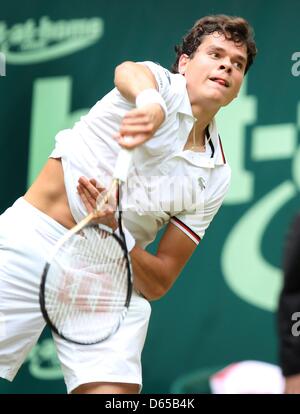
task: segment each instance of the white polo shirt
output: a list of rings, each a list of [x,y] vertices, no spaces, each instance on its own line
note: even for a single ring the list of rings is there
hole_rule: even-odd
[[[159,86],[159,90],[167,105],[168,115],[159,129],[151,139],[134,150],[133,161],[127,184],[122,190],[122,204],[124,224],[133,235],[138,245],[144,248],[154,240],[159,230],[170,221],[197,244],[203,237],[207,228],[220,207],[229,186],[231,171],[225,159],[220,138],[214,121],[208,126],[206,152],[201,153],[183,149],[195,121],[186,89],[185,78],[179,74],[173,74],[156,63],[142,61],[154,74]],[[78,178],[83,175],[89,178],[95,178],[106,186],[110,184],[116,160],[120,147],[112,137],[118,132],[120,124],[126,112],[134,108],[133,104],[126,100],[115,88],[94,105],[87,115],[83,116],[72,129],[64,130],[57,134],[55,148],[49,157],[62,158],[65,178],[65,183],[71,211],[76,221],[81,220],[86,214],[86,210],[76,190]]]

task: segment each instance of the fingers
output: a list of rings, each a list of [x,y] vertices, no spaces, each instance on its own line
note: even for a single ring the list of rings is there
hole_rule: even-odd
[[[113,194],[109,194],[103,186],[93,178],[89,180],[85,177],[80,177],[78,181],[78,185],[77,187],[78,193],[87,209],[88,213],[96,209],[103,210],[108,204],[112,209],[114,212],[116,208],[116,199]]]
[[[86,194],[84,188],[82,186],[78,185],[77,188],[78,193],[88,212],[89,213],[90,213],[94,211],[93,203],[90,202],[89,198]]]
[[[93,222],[97,223],[98,224],[103,224],[113,229],[114,230],[119,226],[115,217],[115,212],[113,208],[107,205],[108,206],[105,206],[103,210],[94,212],[94,217]]]
[[[115,210],[110,206],[106,205],[106,206],[101,209],[103,210],[96,210],[94,213],[95,217],[98,218],[104,218],[104,217],[108,218],[110,216],[114,216],[115,212]]]
[[[153,121],[153,116],[149,113],[145,112],[145,110],[135,109],[128,112],[124,117],[120,126],[120,130],[119,131],[121,136],[130,136],[138,134],[149,134],[153,132],[155,125]]]
[[[154,127],[154,124],[152,123],[147,123],[143,124],[132,124],[122,125],[120,129],[120,134],[124,136],[130,136],[138,133],[142,133],[147,134],[152,132]]]
[[[142,144],[148,140],[149,138],[149,134],[137,134],[133,136],[124,136],[120,134],[118,134],[114,136],[114,138],[118,143],[121,147],[128,149],[132,149]]]
[[[128,137],[126,137],[120,136],[118,140],[119,145],[124,148],[128,149],[132,149],[142,144],[148,140],[149,139],[148,135],[144,135],[140,134],[141,135],[135,135],[132,140],[131,138],[129,141]]]
[[[136,110],[132,110],[125,115],[122,121],[122,124],[126,125],[139,124],[146,124],[152,120],[152,119],[149,114],[140,113],[138,112],[133,112]]]
[[[124,116],[123,121],[132,118],[136,118],[134,119],[141,118],[145,118],[149,116],[149,114],[147,110],[144,109],[146,108],[136,108],[127,112]]]
[[[88,180],[86,177],[80,177],[78,181],[78,185],[77,187],[78,193],[80,196],[88,212],[91,213],[96,207],[96,201],[99,194],[99,190],[96,188],[97,182],[95,179]]]
[[[95,198],[97,198],[99,191],[101,191],[105,189],[100,183],[93,178],[89,180],[85,177],[83,176],[79,178],[78,183],[84,188]]]
[[[158,103],[150,103],[140,108],[136,108],[129,111],[125,114],[123,119],[122,122],[129,122],[130,119],[140,120],[146,122],[152,121],[155,118],[157,118],[157,121],[162,121],[164,117],[164,113],[161,107]]]
[[[77,187],[78,193],[88,212],[89,213],[93,213],[94,216],[93,221],[98,224],[103,224],[115,230],[118,226],[117,221],[115,217],[116,199],[112,194],[108,194],[105,188],[93,178],[89,180],[85,177],[80,177],[78,181],[78,185]]]
[[[114,137],[123,148],[132,149],[142,144],[152,137],[164,120],[164,113],[160,105],[156,103],[152,104],[147,104],[141,108],[137,108],[130,111],[126,113],[121,123],[119,133]],[[127,136],[133,137],[133,140],[127,141]]]
[[[104,190],[105,188],[100,182],[93,178],[89,180],[90,183],[100,191]]]

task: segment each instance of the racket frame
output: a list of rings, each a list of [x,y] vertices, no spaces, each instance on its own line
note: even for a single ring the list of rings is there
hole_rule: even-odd
[[[133,281],[131,263],[122,227],[121,212],[119,209],[119,214],[118,221],[121,238],[106,226],[99,224],[96,225],[98,226],[110,234],[120,245],[123,251],[126,262],[128,284],[127,293],[124,306],[124,314],[113,332],[111,332],[105,337],[98,341],[92,342],[82,342],[69,338],[62,334],[52,322],[47,311],[45,301],[45,291],[47,276],[52,261],[58,251],[63,245],[67,241],[75,234],[88,226],[97,224],[92,224],[92,221],[96,219],[98,211],[100,211],[107,202],[112,194],[117,192],[117,204],[119,208],[120,187],[121,183],[126,181],[128,174],[133,154],[133,150],[129,150],[122,148],[118,156],[114,172],[114,177],[111,185],[105,196],[97,205],[94,211],[90,213],[83,219],[73,227],[66,232],[58,241],[54,247],[51,255],[47,261],[42,272],[39,295],[39,301],[42,314],[46,322],[50,327],[52,331],[65,340],[80,345],[89,345],[99,343],[103,341],[113,334],[117,330],[129,307],[133,289]]]
[[[39,298],[40,308],[43,316],[46,322],[49,326],[53,332],[55,332],[58,336],[67,341],[79,345],[90,345],[102,342],[113,334],[118,329],[121,322],[124,318],[126,314],[129,307],[133,289],[133,282],[131,265],[129,257],[126,246],[121,238],[113,232],[108,230],[107,226],[102,226],[98,224],[97,226],[101,228],[108,233],[118,242],[121,247],[123,251],[126,262],[127,276],[127,292],[125,301],[124,306],[124,310],[119,322],[116,326],[114,330],[110,332],[107,336],[103,337],[99,340],[95,341],[88,341],[84,342],[78,341],[67,336],[60,332],[51,320],[47,311],[45,300],[45,291],[47,276],[49,270],[51,265],[51,260],[47,261],[44,267],[42,275],[39,294]],[[65,234],[69,236],[64,238],[64,243],[77,232],[71,229]],[[79,231],[90,225],[90,220],[83,226],[78,226],[78,231]],[[59,248],[64,244],[60,242],[58,247],[54,250],[57,252]],[[55,253],[51,255],[51,259],[54,257]]]

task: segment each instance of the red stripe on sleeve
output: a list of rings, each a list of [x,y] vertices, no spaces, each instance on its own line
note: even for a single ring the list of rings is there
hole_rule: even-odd
[[[198,241],[198,244],[201,240],[201,238],[192,230],[184,223],[176,217],[174,217],[176,216],[172,217],[172,221],[173,220],[182,227]]]

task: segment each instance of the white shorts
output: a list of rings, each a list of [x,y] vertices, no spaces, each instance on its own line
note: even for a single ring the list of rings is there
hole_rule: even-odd
[[[8,380],[12,381],[27,355],[37,341],[45,325],[40,309],[38,298],[41,273],[47,257],[57,239],[66,232],[65,228],[21,198],[0,216],[0,376]],[[68,343],[56,335],[53,336],[68,392],[83,384],[91,382],[115,382],[139,384],[141,389],[142,385],[141,364],[141,355],[147,331],[151,310],[149,302],[134,291],[128,312],[118,331],[111,337],[102,343],[94,345],[84,346]]]

